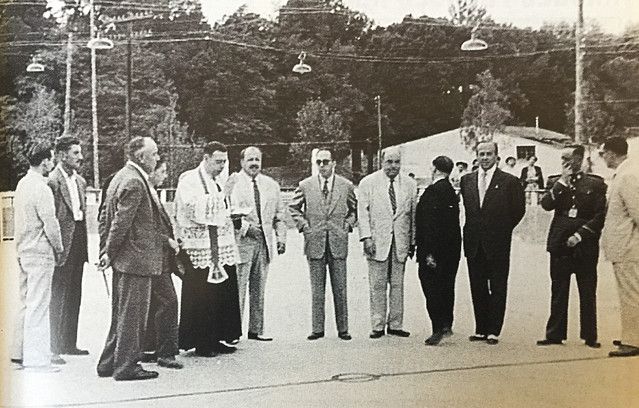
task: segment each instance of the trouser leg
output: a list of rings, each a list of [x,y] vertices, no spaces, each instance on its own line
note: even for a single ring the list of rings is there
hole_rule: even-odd
[[[576,277],[580,301],[580,338],[587,341],[597,341],[597,329],[596,296],[597,278],[596,263],[590,263],[588,264],[583,264],[576,273]]]
[[[490,303],[488,283],[485,271],[486,265],[486,261],[482,251],[479,251],[476,257],[467,258],[472,301],[476,326],[475,330],[476,334],[485,335],[489,334],[489,313]]]
[[[331,288],[333,295],[333,300],[335,312],[336,326],[339,334],[340,333],[348,332],[348,314],[347,291],[347,270],[346,259],[335,259],[331,256],[328,260],[328,265],[331,283]]]
[[[12,347],[11,358],[21,360],[23,359],[23,352],[24,332],[27,295],[27,271],[20,265],[20,261],[18,259],[19,279],[19,302],[15,317],[14,326],[14,335]]]
[[[639,262],[624,262],[613,264],[614,271],[617,283],[620,302],[622,336],[621,337],[623,344],[639,347]]]
[[[489,324],[489,330],[488,334],[492,334],[496,336],[500,335],[503,325],[505,316],[507,299],[507,289],[509,270],[509,258],[503,259],[496,259],[489,262],[491,274],[489,281],[490,299]]]
[[[386,324],[387,308],[387,287],[389,276],[388,270],[389,266],[389,258],[384,261],[379,261],[368,259],[369,285],[370,313],[372,330],[376,331],[380,331],[384,330]]]
[[[420,282],[425,299],[427,312],[431,322],[432,332],[435,333],[442,329],[441,316],[441,292],[444,288],[438,287],[437,280],[437,273],[436,268],[433,268],[427,265],[425,261],[420,262],[418,267]]]
[[[398,260],[395,253],[395,246],[393,242],[388,259],[390,260],[389,273],[390,273],[389,310],[388,325],[390,329],[397,330],[401,330],[403,326],[404,302],[404,273],[405,263]]]
[[[551,282],[551,309],[546,328],[546,338],[552,340],[565,340],[567,337],[567,319],[570,285],[571,269],[569,262],[569,258],[551,255],[550,266]]]
[[[250,272],[249,279],[249,296],[250,300],[249,315],[249,333],[263,334],[264,330],[264,314],[265,290],[269,264],[268,259],[268,249],[264,240],[260,245]]]
[[[312,333],[319,333],[324,332],[325,316],[325,297],[326,275],[326,256],[319,259],[308,259],[311,286],[312,318]]]
[[[155,313],[149,320],[154,322],[156,337],[156,352],[158,357],[172,357],[178,354],[178,305],[176,292],[171,278],[171,274],[165,273],[153,278],[152,285],[151,303],[155,305]]]
[[[118,317],[119,297],[119,293],[118,289],[119,285],[119,279],[121,275],[114,270],[112,277],[111,321],[110,326],[102,353],[99,359],[97,369],[98,373],[102,373],[111,375],[113,373],[114,363],[114,356],[117,340],[117,327]]]

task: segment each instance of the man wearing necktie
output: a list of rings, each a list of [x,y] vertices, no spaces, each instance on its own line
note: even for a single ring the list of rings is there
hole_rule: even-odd
[[[408,176],[400,175],[401,159],[399,148],[393,147],[382,151],[382,168],[362,179],[359,186],[358,209],[359,233],[368,262],[370,294],[371,322],[372,331],[369,337],[375,339],[382,337],[386,333],[406,338],[411,334],[403,329],[403,293],[405,260],[415,254],[415,211],[417,200],[417,189],[415,180]]]
[[[470,341],[485,341],[489,344],[497,344],[503,324],[506,304],[507,284],[509,271],[512,231],[525,215],[525,198],[523,189],[517,177],[497,169],[498,146],[493,142],[480,142],[476,149],[479,168],[471,173],[464,175],[460,182],[460,190],[463,200],[466,220],[463,231],[463,243],[465,255],[467,259],[476,326],[475,334],[469,337]]]
[[[58,165],[49,175],[48,184],[53,193],[56,209],[56,216],[60,225],[64,249],[61,261],[61,266],[55,268],[52,282],[50,310],[51,340],[51,348],[55,358],[60,359],[58,354],[84,355],[89,354],[87,350],[78,349],[76,345],[82,289],[83,267],[88,258],[87,246],[86,211],[86,181],[78,173],[83,158],[79,139],[68,136],[62,136],[56,140],[55,149]]]
[[[606,208],[606,185],[600,176],[582,173],[584,146],[571,146],[563,150],[561,155],[562,167],[562,175],[549,176],[546,194],[542,197],[541,206],[547,211],[554,211],[554,216],[548,233],[547,250],[550,254],[551,296],[551,309],[544,339],[537,342],[539,346],[561,344],[567,337],[567,318],[571,275],[575,274],[579,291],[581,327],[580,336],[588,347],[600,348],[597,338],[596,303],[597,269],[599,250],[599,239],[604,223]]]
[[[329,150],[322,149],[317,152],[316,163],[319,169],[319,175],[309,177],[300,182],[289,205],[289,211],[298,229],[304,236],[304,251],[309,264],[312,298],[312,331],[307,339],[314,340],[324,337],[326,269],[329,272],[333,297],[338,335],[343,340],[351,340],[348,330],[347,284],[347,271],[346,260],[348,253],[348,238],[353,229],[357,219],[357,205],[353,183],[334,173],[335,163]]]
[[[251,209],[242,218],[240,228],[235,231],[240,257],[237,274],[241,315],[243,316],[247,286],[249,293],[249,309],[248,339],[262,341],[272,341],[271,337],[264,336],[264,313],[265,289],[269,266],[276,254],[284,254],[286,247],[286,226],[284,222],[285,208],[281,198],[279,184],[273,179],[261,173],[262,153],[257,147],[252,146],[245,149],[240,153],[242,170],[232,176],[230,194],[231,207]],[[275,244],[273,239],[274,234],[276,239]]]

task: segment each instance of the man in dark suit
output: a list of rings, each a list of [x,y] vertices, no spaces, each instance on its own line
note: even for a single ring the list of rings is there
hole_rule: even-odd
[[[48,184],[53,193],[56,207],[56,216],[60,225],[64,249],[61,260],[61,265],[55,268],[52,281],[50,311],[51,341],[51,349],[55,359],[60,354],[87,355],[89,351],[77,349],[77,340],[78,320],[81,300],[83,271],[84,265],[88,258],[87,245],[86,210],[86,181],[78,173],[83,158],[79,138],[64,136],[57,139],[55,149],[58,165],[49,175]]]
[[[433,160],[433,182],[422,194],[416,208],[416,231],[417,261],[419,265],[419,276],[423,292],[426,299],[426,305],[432,326],[432,335],[424,341],[428,345],[438,345],[444,336],[452,335],[455,279],[460,259],[461,245],[461,232],[459,222],[459,199],[448,177],[453,169],[453,163],[451,159],[445,156],[439,156]]]
[[[572,146],[561,151],[562,174],[548,177],[548,191],[541,200],[542,207],[548,211],[555,211],[548,234],[547,249],[550,254],[551,294],[551,312],[546,328],[546,338],[537,342],[539,346],[559,344],[567,338],[567,317],[571,275],[576,275],[580,298],[581,336],[587,346],[594,348],[601,347],[597,340],[596,305],[597,267],[599,251],[599,239],[604,223],[606,208],[606,185],[600,176],[582,173],[584,154],[584,146]]]
[[[503,324],[506,302],[512,232],[525,214],[525,200],[523,188],[517,178],[500,170],[496,165],[498,154],[497,144],[493,142],[480,142],[476,149],[479,168],[475,171],[462,177],[460,185],[465,211],[465,219],[463,239],[465,255],[467,259],[476,326],[476,333],[468,338],[472,341],[485,341],[489,344],[497,344]]]
[[[353,184],[345,178],[334,174],[335,163],[329,150],[322,149],[317,152],[316,163],[319,169],[319,174],[301,181],[289,206],[289,211],[298,229],[304,236],[304,250],[309,264],[312,298],[312,333],[308,336],[308,340],[315,340],[324,336],[326,271],[328,266],[334,302],[338,337],[344,340],[351,340],[348,328],[347,283],[347,269],[346,260],[348,253],[348,240],[357,220],[357,205]]]
[[[177,243],[163,234],[157,226],[162,223],[159,209],[160,201],[148,182],[148,173],[153,171],[159,158],[157,146],[153,139],[146,137],[136,137],[130,141],[127,147],[128,162],[114,177],[108,188],[105,208],[100,220],[100,230],[104,237],[100,240],[105,244],[100,249],[100,268],[111,266],[113,270],[112,322],[105,346],[97,367],[98,375],[102,377],[112,376],[116,380],[141,380],[155,378],[159,375],[154,371],[146,371],[138,364],[142,353],[141,345],[148,315],[152,289],[152,278],[161,274],[163,266],[163,248],[168,245],[177,250]]]

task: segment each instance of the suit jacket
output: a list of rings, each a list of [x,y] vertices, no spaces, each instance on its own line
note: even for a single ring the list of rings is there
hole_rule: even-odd
[[[355,196],[353,184],[348,180],[335,174],[332,189],[327,198],[324,198],[320,184],[319,176],[312,176],[300,182],[289,205],[289,210],[298,230],[304,234],[304,254],[311,259],[320,259],[325,255],[327,240],[331,256],[336,259],[346,259],[348,252],[348,235],[353,229],[357,220],[357,201]]]
[[[540,167],[535,165],[534,167],[537,186],[538,189],[542,189],[544,185],[544,180],[542,171]],[[527,186],[528,182],[527,180],[528,178],[528,166],[524,166],[521,171],[520,180],[523,186]]]
[[[459,217],[460,210],[458,196],[448,179],[441,179],[425,189],[419,200],[416,210],[416,230],[417,262],[425,262],[427,256],[432,255],[437,262],[458,262],[460,258],[461,246],[461,231]]]
[[[577,173],[572,180],[572,188],[558,182],[560,175],[549,176],[547,187],[548,191],[542,198],[541,205],[547,211],[555,211],[549,230],[547,242],[547,251],[557,255],[569,255],[586,256],[597,259],[599,252],[599,240],[604,221],[606,208],[606,185],[601,177],[591,174]],[[570,249],[566,244],[567,239],[577,231],[582,238],[582,242]],[[572,217],[570,212],[573,207],[578,211]]]
[[[639,163],[635,161],[631,162],[627,159],[618,166],[614,179],[611,183],[609,192],[608,205],[602,236],[602,245],[607,259],[612,262],[639,262]]]
[[[274,234],[278,242],[286,243],[286,226],[284,222],[285,208],[281,197],[279,184],[273,178],[259,173],[256,178],[260,194],[260,202],[262,226],[268,250],[269,260],[273,260],[277,252],[273,239]],[[231,207],[238,207],[251,208],[250,213],[242,218],[242,227],[236,231],[236,239],[242,264],[248,262],[252,247],[258,244],[256,240],[246,235],[249,225],[258,226],[260,222],[256,210],[253,184],[250,177],[245,172],[241,171],[232,176],[232,184],[230,195]]]
[[[497,259],[509,257],[511,245],[512,231],[525,215],[525,195],[519,179],[497,168],[487,189],[482,206],[480,208],[477,170],[463,176],[460,183],[460,189],[464,204],[466,221],[463,230],[463,240],[465,256],[469,258],[475,257],[480,247],[484,250],[485,255],[490,259]]]
[[[100,218],[100,230],[102,247],[100,253],[108,254],[112,265],[118,272],[146,276],[161,275],[163,264],[163,250],[167,242],[167,238],[158,227],[162,222],[159,209],[151,195],[149,184],[140,171],[130,164],[126,164],[114,177],[109,186],[106,198],[105,208]]]
[[[389,185],[388,178],[381,169],[361,179],[359,186],[358,197],[358,219],[360,240],[371,236],[376,250],[373,260],[380,261],[385,261],[389,255],[393,236],[395,240],[397,257],[402,263],[406,260],[410,246],[415,244],[415,211],[417,199],[417,189],[416,182],[410,177],[401,174],[397,176],[394,185],[397,207],[395,215],[393,214],[388,191]]]
[[[70,193],[67,185],[66,180],[59,167],[56,167],[49,175],[48,184],[53,192],[56,210],[56,216],[60,225],[61,234],[64,250],[59,263],[64,264],[69,254],[70,249],[76,226],[73,213]],[[80,202],[80,208],[86,220],[86,181],[77,173],[76,179]],[[88,250],[85,246],[80,254],[75,255],[85,262],[88,260]]]

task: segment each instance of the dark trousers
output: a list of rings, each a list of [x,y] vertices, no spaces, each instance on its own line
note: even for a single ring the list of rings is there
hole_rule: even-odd
[[[426,308],[431,321],[432,329],[433,333],[441,332],[443,329],[452,328],[455,293],[455,283],[456,275],[459,263],[459,259],[450,261],[438,260],[435,268],[428,266],[424,260],[419,263],[418,273],[422,288],[426,301]]]
[[[151,300],[146,330],[144,340],[144,351],[155,351],[158,357],[173,357],[179,353],[178,346],[178,302],[176,293],[170,273],[164,273],[152,278]]]
[[[76,223],[69,253],[64,265],[55,268],[52,280],[50,308],[49,313],[51,332],[51,351],[56,354],[68,352],[77,348],[77,340],[78,322],[81,299],[83,270],[86,259],[87,243],[86,223],[82,220]]]
[[[546,338],[554,340],[565,340],[567,336],[567,326],[568,308],[571,276],[574,272],[576,277],[580,301],[580,338],[589,341],[597,341],[597,320],[596,315],[597,259],[572,256],[557,256],[551,254],[550,269],[552,283],[551,290],[551,313],[546,328]]]
[[[140,361],[142,353],[142,339],[147,321],[151,296],[152,277],[121,273],[114,269],[113,271],[112,320],[104,349],[100,357],[97,369],[98,373],[112,373],[114,378],[123,377],[131,374]]]
[[[507,293],[507,287],[509,271],[509,257],[488,259],[480,245],[480,247],[475,257],[467,258],[471,290],[476,326],[476,334],[483,335],[492,335],[499,336],[503,325],[506,305]]]

